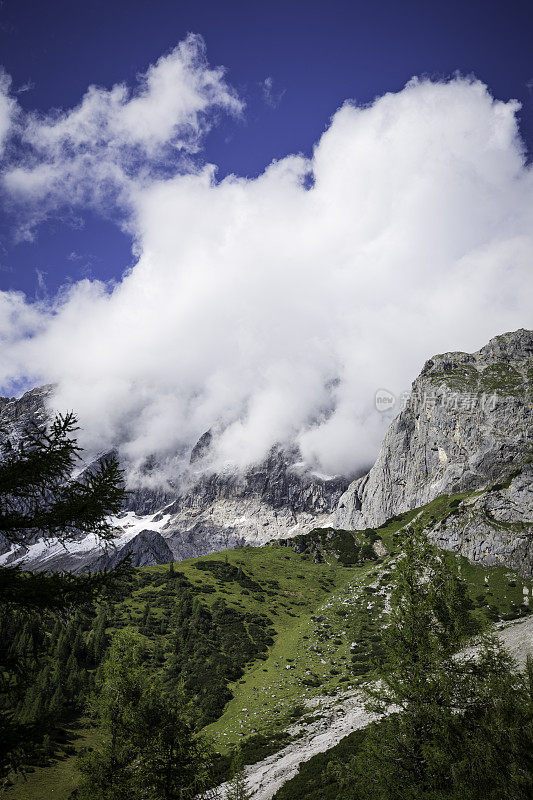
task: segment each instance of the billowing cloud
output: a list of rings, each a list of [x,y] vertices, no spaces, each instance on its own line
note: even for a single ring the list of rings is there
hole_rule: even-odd
[[[186,456],[199,436],[209,427],[217,431],[217,463],[257,461],[275,441],[297,441],[306,460],[328,473],[348,473],[369,466],[386,428],[374,405],[375,389],[406,390],[429,355],[451,349],[475,350],[497,333],[529,324],[533,304],[531,274],[533,255],[533,186],[517,127],[518,104],[494,101],[484,84],[458,77],[448,82],[416,81],[362,109],[349,103],[338,110],[309,158],[294,154],[272,164],[255,180],[232,176],[217,182],[213,166],[134,182],[129,197],[138,262],[119,284],[110,286],[84,279],[38,309],[16,297],[5,297],[13,323],[1,326],[0,383],[22,378],[58,383],[55,405],[76,410],[84,427],[84,443],[98,450],[117,444],[136,465],[150,454]],[[160,138],[146,134],[146,150],[164,147],[174,131],[165,114]],[[109,147],[135,126],[121,117],[108,131]]]
[[[117,84],[109,90],[94,86],[89,87],[80,104],[72,110],[26,115],[17,129],[18,156],[3,173],[3,185],[14,202],[19,201],[25,205],[25,226],[21,230],[24,235],[32,235],[35,224],[57,207],[88,204],[96,205],[100,210],[108,203],[129,207],[131,191],[169,170],[192,168],[186,157],[199,149],[202,138],[209,128],[216,110],[239,114],[244,105],[226,82],[222,68],[211,69],[207,63],[204,43],[201,36],[190,34],[187,38],[138,78],[138,84],[132,92],[125,84]]]

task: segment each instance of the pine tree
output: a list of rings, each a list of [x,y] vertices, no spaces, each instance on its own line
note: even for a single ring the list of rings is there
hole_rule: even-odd
[[[182,686],[170,689],[156,679],[144,695],[138,709],[135,722],[135,735],[137,759],[135,782],[139,792],[139,798],[148,796],[164,800],[180,800],[184,797],[202,797],[210,778],[212,753],[203,739],[195,733],[195,714],[187,699]]]
[[[143,610],[143,614],[140,626],[140,630],[144,635],[148,635],[150,630],[151,625],[150,612],[151,614],[150,605],[146,603]]]
[[[146,798],[161,800],[179,800],[200,795],[207,783],[210,761],[209,752],[199,736],[195,735],[194,717],[181,688],[171,691],[156,680],[150,679],[145,668],[145,639],[127,629],[115,635],[101,672],[101,678],[93,703],[92,711],[105,734],[103,747],[84,756],[80,763],[83,779],[79,792],[79,800],[139,800]]]
[[[83,778],[78,796],[84,800],[118,800],[135,797],[132,766],[136,757],[131,738],[133,719],[146,685],[146,678],[141,668],[143,645],[139,636],[126,629],[115,636],[106,659],[99,673],[97,690],[92,701],[91,712],[106,735],[102,748],[87,754],[79,761]]]
[[[52,696],[48,708],[48,713],[53,722],[61,717],[64,709],[65,699],[62,686],[58,683]]]
[[[100,663],[102,659],[107,646],[108,638],[106,632],[106,628],[108,623],[107,614],[107,609],[103,606],[101,606],[93,626],[94,633],[93,642],[93,662],[96,666]]]
[[[252,794],[248,787],[244,765],[242,752],[239,748],[234,755],[232,761],[232,777],[228,784],[226,794],[226,800],[251,800]]]
[[[345,797],[369,800],[502,800],[527,800],[533,788],[533,705],[526,679],[517,674],[512,659],[489,635],[482,639],[479,654],[469,657],[457,657],[456,652],[473,627],[469,612],[470,605],[463,582],[455,576],[424,534],[416,530],[406,530],[400,540],[400,552],[391,578],[393,585],[390,601],[390,617],[384,644],[385,659],[379,684],[368,688],[370,709],[384,715],[380,724],[369,726],[361,748],[346,775]]]
[[[36,537],[44,540],[55,539],[66,543],[82,533],[93,533],[104,542],[113,539],[114,531],[109,517],[121,510],[124,497],[122,475],[116,458],[104,458],[93,468],[73,477],[74,468],[79,464],[80,450],[75,440],[76,420],[72,413],[56,417],[49,427],[32,426],[16,445],[7,438],[0,442],[0,536],[10,544],[24,544]],[[41,732],[34,726],[16,721],[22,699],[36,671],[36,651],[42,644],[39,617],[50,611],[64,611],[93,600],[97,596],[113,593],[131,571],[127,566],[112,574],[76,575],[52,573],[28,573],[17,567],[0,567],[0,624],[5,628],[4,618],[22,614],[30,617],[14,654],[8,647],[0,649],[0,778],[19,768],[38,742]],[[56,626],[52,638],[64,661],[68,658],[73,640],[65,639],[65,632]],[[42,706],[40,695],[34,698],[32,714]],[[58,693],[54,707],[58,709],[62,706]],[[24,715],[29,718],[31,712],[25,707]]]

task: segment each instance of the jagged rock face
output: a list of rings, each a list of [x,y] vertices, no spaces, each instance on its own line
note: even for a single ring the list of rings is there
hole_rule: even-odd
[[[436,524],[430,531],[431,538],[442,548],[458,552],[472,561],[488,566],[505,566],[515,570],[525,577],[533,577],[533,464],[529,463],[504,485],[497,486],[464,499],[452,514]]]
[[[168,563],[174,560],[173,554],[165,540],[158,532],[151,530],[143,530],[121,548],[114,549],[103,555],[92,565],[92,569],[103,570],[111,570],[120,565],[127,558],[131,566],[136,567],[152,566],[157,564]]]
[[[191,451],[189,470],[156,488],[136,488],[128,495],[125,508],[130,513],[116,520],[119,548],[144,529],[160,533],[169,547],[174,558],[180,560],[247,544],[260,545],[273,539],[304,532],[318,525],[327,525],[342,493],[350,481],[340,478],[327,478],[316,475],[300,463],[297,449],[273,447],[264,461],[241,472],[229,469],[218,473],[209,468],[209,451],[212,440],[212,432],[206,432]],[[78,569],[92,568],[101,555],[92,538],[89,542],[81,538],[64,549],[53,542],[47,548],[31,541],[29,550],[14,548],[0,541],[0,564],[24,563],[32,569]],[[46,423],[46,401],[53,387],[41,387],[27,393],[17,400],[0,398],[0,432],[16,438],[34,421]],[[164,561],[170,560],[165,553]]]
[[[506,476],[530,456],[532,449],[533,416],[532,395],[533,373],[533,331],[521,330],[494,338],[476,354],[450,353],[436,356],[429,360],[412,386],[412,392],[405,408],[392,423],[385,437],[376,463],[367,475],[352,483],[340,499],[336,517],[338,527],[359,529],[378,526],[394,515],[425,504],[439,495],[485,487]]]
[[[192,451],[191,461],[197,468],[175,478],[176,490],[141,489],[133,491],[128,501],[128,508],[139,513],[149,513],[165,504],[167,513],[191,512],[204,510],[210,505],[224,501],[247,500],[253,498],[258,502],[278,511],[288,510],[293,516],[301,513],[318,514],[331,513],[350,481],[340,477],[322,478],[299,465],[299,451],[278,446],[273,447],[264,461],[241,472],[230,469],[220,472],[210,471],[208,463],[204,472],[199,452],[205,454],[205,433]]]
[[[20,399],[0,397],[0,436],[2,440],[9,439],[14,443],[33,424],[42,425],[47,423],[47,415],[45,405],[47,397],[52,393],[54,387],[47,385],[27,391]]]
[[[375,528],[394,515],[426,504],[441,494],[485,489],[526,463],[532,452],[533,411],[532,398],[533,358],[533,332],[522,330],[497,337],[475,354],[449,353],[431,358],[415,381],[405,409],[391,424],[374,467],[367,475],[351,483],[341,478],[327,479],[304,468],[295,449],[274,447],[263,462],[242,472],[209,470],[209,457],[213,434],[208,430],[191,451],[189,469],[161,487],[135,489],[127,499],[128,513],[116,520],[119,548],[145,530],[160,533],[176,561],[247,544],[257,545],[331,525],[348,529]],[[474,560],[506,564],[525,573],[532,568],[528,535],[518,524],[527,522],[527,509],[531,510],[531,471],[523,470],[519,492],[511,496],[495,490],[478,499],[459,529],[457,514],[433,532],[440,545],[463,553]],[[0,563],[18,563],[23,556],[29,568],[80,569],[94,563],[102,555],[92,542],[79,541],[69,550],[32,543],[28,554],[0,544]],[[0,397],[0,431],[15,439],[31,421],[46,422],[45,402],[51,386],[30,391],[17,401]],[[482,504],[497,502],[501,507],[493,509]]]
[[[192,461],[198,470],[181,477],[181,488],[173,494],[155,499],[153,494],[145,490],[133,493],[128,502],[130,508],[138,514],[153,513],[156,507],[163,509],[170,519],[161,533],[167,538],[176,558],[181,559],[247,544],[260,545],[271,540],[304,532],[315,526],[328,523],[340,497],[350,481],[336,478],[327,479],[316,475],[298,465],[299,453],[274,446],[264,461],[242,472],[234,471],[203,473],[199,456]]]

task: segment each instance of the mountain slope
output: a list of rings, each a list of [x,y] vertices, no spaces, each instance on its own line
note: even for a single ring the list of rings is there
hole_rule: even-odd
[[[434,357],[428,361],[412,386],[412,392],[405,407],[390,426],[375,464],[367,475],[353,482],[340,499],[336,517],[336,526],[355,529],[379,525],[392,516],[425,504],[441,494],[477,490],[508,478],[510,472],[526,465],[533,452],[533,331],[521,330],[494,338],[476,354],[450,353]],[[531,512],[531,493],[524,492],[522,511]],[[525,470],[522,482],[530,481],[531,471]]]
[[[512,486],[469,508],[470,512],[434,533],[440,544],[488,564],[497,562],[532,573],[531,530],[532,507],[530,462],[533,454],[533,331],[520,330],[495,337],[476,354],[449,353],[431,358],[415,381],[406,407],[390,425],[375,464],[367,475],[351,483],[345,478],[317,474],[303,464],[296,447],[275,445],[263,461],[243,471],[228,468],[214,472],[209,458],[214,435],[208,430],[191,450],[188,465],[166,482],[133,487],[124,513],[115,519],[118,550],[145,529],[161,534],[176,561],[249,544],[256,545],[303,534],[318,526],[352,529],[373,528],[393,516],[425,504],[442,494],[486,490],[515,473]],[[101,554],[93,537],[86,537],[64,547],[56,543],[28,542],[28,549],[0,546],[0,564],[24,563],[31,569],[93,569]],[[16,438],[33,419],[42,423],[46,418],[46,404],[53,388],[44,387],[30,391],[18,400],[0,398],[0,429]],[[158,464],[146,464],[146,474],[150,478]]]
[[[267,782],[257,797],[270,798],[278,786],[294,774],[299,763],[313,753],[327,748],[365,721],[358,685],[374,675],[375,661],[379,661],[381,632],[386,620],[391,562],[395,559],[395,536],[403,526],[434,526],[448,519],[465,496],[441,496],[422,508],[410,511],[378,529],[356,532],[323,529],[263,547],[248,547],[184,561],[173,566],[152,566],[137,570],[130,586],[124,588],[124,596],[109,609],[108,636],[124,626],[136,628],[145,636],[151,652],[146,669],[177,668],[203,717],[204,731],[223,755],[239,742],[249,763],[262,762],[256,769],[257,782]],[[484,626],[503,620],[517,620],[529,614],[533,582],[503,567],[486,568],[470,564],[464,557],[449,553],[445,556],[467,582],[474,616]],[[57,774],[66,775],[62,760],[40,769],[5,795],[13,800],[31,800],[50,795],[65,800],[72,789],[73,758],[69,774],[68,793]],[[94,746],[99,734],[94,730],[90,739]],[[88,736],[84,728],[80,746]],[[90,627],[83,636],[92,637]]]
[[[219,472],[213,471],[209,458],[211,434],[206,432],[192,450],[188,467],[160,485],[152,480],[149,487],[137,484],[129,488],[124,513],[114,519],[117,533],[116,547],[120,549],[142,530],[158,531],[165,540],[176,561],[248,544],[261,545],[271,540],[306,531],[318,524],[330,523],[339,498],[350,482],[337,476],[325,476],[315,473],[302,463],[297,448],[274,446],[263,461],[242,471],[229,467]],[[65,546],[53,541],[46,544],[38,541],[27,542],[28,547],[10,547],[0,540],[0,565],[14,565],[23,563],[30,569],[65,569],[73,571],[95,567],[101,554],[94,537],[81,537]],[[31,390],[18,399],[0,398],[0,436],[18,440],[32,423],[44,424],[49,417],[47,404],[54,387],[47,386]],[[147,475],[157,468],[154,460],[146,467]]]

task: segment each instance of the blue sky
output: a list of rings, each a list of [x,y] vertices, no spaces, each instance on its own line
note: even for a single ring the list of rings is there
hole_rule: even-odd
[[[143,480],[145,459],[157,454],[164,475],[175,475],[187,464],[191,448],[207,429],[214,431],[211,466],[256,464],[276,442],[297,444],[304,462],[326,474],[355,474],[373,463],[387,422],[375,408],[376,391],[386,389],[399,397],[433,353],[457,350],[473,352],[504,331],[530,326],[533,306],[533,172],[528,155],[533,146],[532,6],[530,2],[231,3],[103,2],[5,0],[0,6],[0,205],[0,394],[11,396],[37,384],[54,384],[51,408],[79,414],[81,444],[93,453],[117,447],[136,480]]]
[[[223,118],[208,135],[198,158],[217,164],[219,178],[230,172],[245,176],[257,176],[272,159],[299,152],[309,155],[335,110],[349,97],[363,104],[388,91],[399,91],[414,74],[443,78],[457,70],[483,80],[497,99],[517,98],[521,103],[520,130],[530,150],[533,138],[533,60],[531,56],[533,9],[531,2],[390,2],[192,2],[125,0],[105,2],[3,0],[0,10],[0,61],[12,78],[18,101],[25,110],[67,109],[77,105],[90,83],[109,88],[117,82],[135,83],[135,76],[176,45],[190,31],[203,35],[210,64],[225,66],[228,81],[247,104],[242,118]],[[4,205],[0,243],[0,289],[21,289],[32,298],[55,292],[63,282],[83,277],[118,278],[132,262],[130,239],[110,219],[85,208],[53,215],[36,228],[32,241],[16,242],[13,234],[15,219]]]

